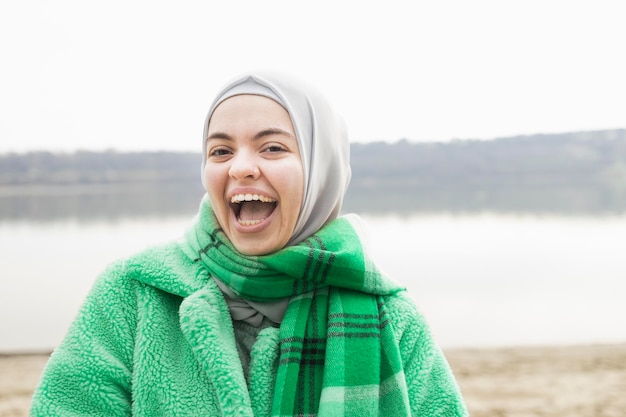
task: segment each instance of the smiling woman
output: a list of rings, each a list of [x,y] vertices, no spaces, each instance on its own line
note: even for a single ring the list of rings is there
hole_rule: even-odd
[[[303,83],[270,74],[255,74],[236,79],[216,95],[205,122],[203,140],[203,182],[207,192],[194,223],[182,240],[154,247],[111,265],[96,282],[69,333],[50,359],[33,399],[32,416],[78,415],[193,416],[463,416],[468,413],[444,355],[431,338],[429,328],[404,290],[380,271],[369,255],[359,219],[355,215],[338,216],[351,175],[348,138],[342,121],[319,94]]]

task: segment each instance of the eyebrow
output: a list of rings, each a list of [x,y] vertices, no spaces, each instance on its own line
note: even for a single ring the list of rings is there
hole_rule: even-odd
[[[295,136],[288,132],[279,128],[270,128],[262,130],[255,135],[254,140],[259,139],[265,136],[276,135],[284,135],[295,139]]]
[[[294,135],[282,129],[276,128],[269,128],[260,131],[254,135],[253,140],[257,140],[262,138],[266,136],[277,135],[283,135],[291,138],[296,139]],[[230,135],[224,132],[217,131],[213,133],[207,137],[207,141],[213,139],[220,139],[232,141],[234,139]]]

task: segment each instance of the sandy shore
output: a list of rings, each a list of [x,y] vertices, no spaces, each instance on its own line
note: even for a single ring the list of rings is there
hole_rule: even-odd
[[[446,353],[463,392],[472,415],[478,417],[537,417],[541,416],[562,417],[626,417],[626,344],[564,347],[448,350]],[[17,417],[27,416],[31,395],[47,359],[47,355],[0,355],[0,417]]]
[[[486,350],[460,350],[448,351],[447,355],[465,397],[469,410],[473,416],[500,417],[537,417],[541,416],[562,417],[626,417],[626,344],[564,347],[494,349]]]

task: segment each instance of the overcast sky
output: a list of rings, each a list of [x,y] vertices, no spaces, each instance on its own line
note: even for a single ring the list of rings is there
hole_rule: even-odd
[[[525,134],[619,128],[626,128],[626,1],[554,1],[354,1],[199,1],[111,0],[98,2],[81,0],[22,0],[1,2],[0,9],[0,152],[40,149],[70,151],[77,149],[160,150],[200,150],[203,119],[213,95],[226,81],[248,69],[279,69],[318,85],[346,120],[352,141],[395,140],[402,138],[419,141],[498,137]]]

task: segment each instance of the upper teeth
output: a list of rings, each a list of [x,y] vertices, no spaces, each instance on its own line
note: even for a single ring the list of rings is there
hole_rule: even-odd
[[[264,196],[256,194],[236,194],[231,197],[231,203],[240,203],[244,201],[260,201],[264,203],[271,203],[276,201],[276,200],[269,197]]]

